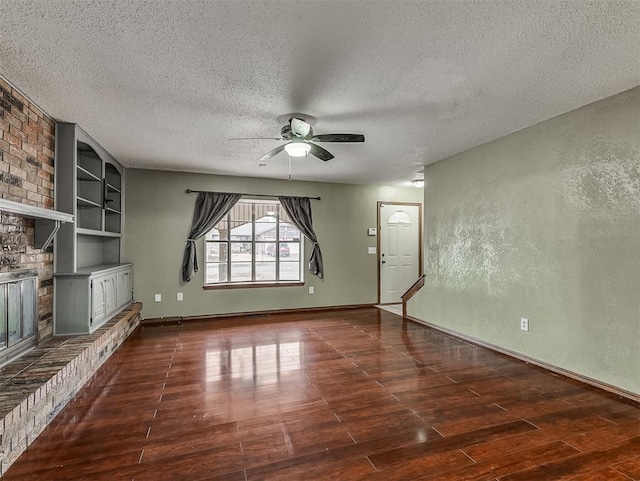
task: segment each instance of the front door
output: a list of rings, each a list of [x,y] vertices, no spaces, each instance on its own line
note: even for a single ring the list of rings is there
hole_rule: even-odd
[[[420,244],[421,220],[421,204],[407,204],[387,203],[379,202],[379,238],[380,242],[379,257],[379,288],[381,304],[400,303],[401,297],[406,291],[421,275],[421,248]]]

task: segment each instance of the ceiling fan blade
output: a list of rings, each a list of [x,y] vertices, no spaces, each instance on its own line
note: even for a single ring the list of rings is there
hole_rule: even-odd
[[[286,143],[282,145],[277,147],[261,157],[258,161],[265,161],[271,158],[284,150]]]
[[[299,137],[304,138],[311,132],[311,125],[303,120],[297,118],[293,118],[290,120],[291,130],[295,135]]]
[[[309,142],[308,144],[312,147],[311,148],[309,153],[314,156],[325,162],[330,160],[334,158],[334,156],[329,152],[323,148],[315,144]]]
[[[365,137],[361,134],[323,134],[314,136],[309,140],[320,142],[365,142]]]
[[[249,138],[233,138],[227,139],[232,141],[245,140],[286,140],[282,137],[277,137],[279,138],[271,137],[253,137]]]

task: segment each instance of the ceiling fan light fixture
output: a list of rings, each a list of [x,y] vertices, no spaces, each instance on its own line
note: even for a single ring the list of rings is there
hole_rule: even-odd
[[[300,142],[292,142],[284,146],[285,151],[292,157],[304,157],[308,154],[312,147],[308,143]]]

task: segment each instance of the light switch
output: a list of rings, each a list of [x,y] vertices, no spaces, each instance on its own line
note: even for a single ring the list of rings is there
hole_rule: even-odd
[[[368,247],[368,254],[372,255],[371,254],[375,255],[376,253],[376,248],[375,246],[373,247]]]

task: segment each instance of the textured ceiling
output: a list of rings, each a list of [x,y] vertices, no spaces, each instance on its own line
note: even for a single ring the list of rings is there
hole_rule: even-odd
[[[3,0],[0,34],[0,73],[57,120],[76,122],[126,166],[286,179],[289,158],[282,152],[259,168],[258,158],[281,143],[274,140],[229,141],[236,137],[277,137],[281,129],[280,115],[300,111],[316,118],[315,133],[364,133],[365,144],[321,144],[336,156],[326,164],[312,157],[292,160],[293,177],[298,180],[390,184],[409,179],[422,166],[640,84],[640,1],[443,1],[270,0],[266,1]]]

